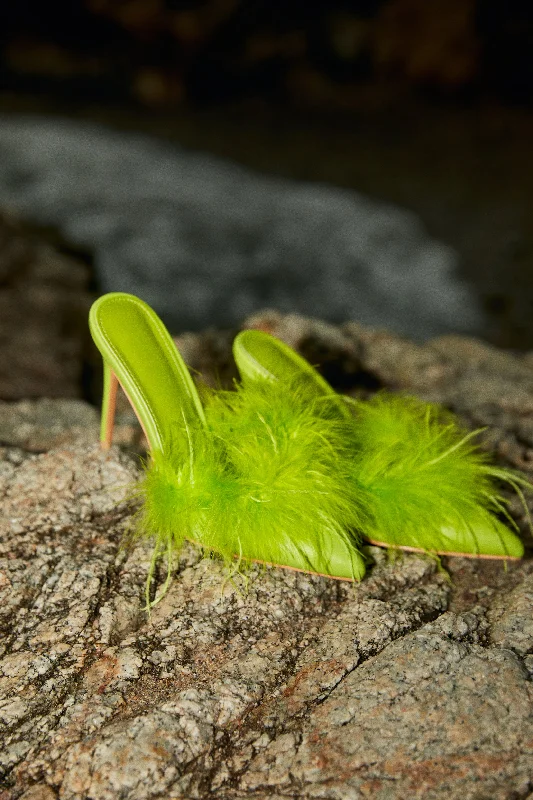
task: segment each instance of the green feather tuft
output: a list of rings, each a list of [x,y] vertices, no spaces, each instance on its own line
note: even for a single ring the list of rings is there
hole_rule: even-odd
[[[166,552],[170,571],[173,556],[188,538],[233,565],[252,560],[359,580],[366,570],[359,548],[362,537],[378,545],[434,552],[521,558],[524,549],[519,537],[495,516],[504,516],[515,529],[496,482],[506,482],[523,498],[521,488],[532,488],[523,477],[512,471],[494,466],[473,440],[479,431],[466,432],[452,413],[412,397],[380,393],[366,401],[345,400],[352,414],[341,413],[338,394],[311,392],[296,370],[281,381],[256,377],[229,391],[207,391],[204,397],[206,428],[201,421],[176,423],[172,444],[164,453],[154,451],[139,490],[142,497],[139,532],[156,540],[149,581],[157,558]]]
[[[139,489],[142,499],[139,530],[142,535],[155,537],[157,553],[174,553],[187,538],[233,563],[236,557],[359,580],[365,572],[364,560],[358,550],[359,539],[355,532],[362,526],[358,505],[353,502],[353,482],[349,473],[344,423],[340,420],[336,403],[322,397],[310,398],[298,380],[274,387],[270,381],[258,380],[245,387],[239,386],[232,392],[214,392],[207,397],[205,410],[207,426],[187,427],[179,433],[165,455],[159,452],[153,454]]]
[[[362,530],[366,538],[376,543],[439,552],[454,552],[509,557],[522,557],[523,546],[519,538],[496,518],[494,512],[501,513],[509,519],[504,502],[496,486],[496,481],[505,481],[521,494],[520,486],[530,486],[523,478],[510,470],[500,469],[490,464],[489,456],[481,451],[472,439],[479,431],[468,432],[462,429],[454,415],[442,408],[413,398],[380,393],[368,401],[354,401],[355,418],[350,429],[353,468],[352,473],[361,513],[364,518]]]
[[[455,416],[441,408],[410,397],[381,393],[368,402],[355,401],[345,396],[338,415],[345,418],[344,410],[351,408],[355,417],[346,421],[345,439],[353,482],[353,502],[357,503],[362,535],[370,541],[388,547],[492,557],[520,557],[523,553],[522,541],[495,515],[504,516],[513,528],[517,529],[507,510],[507,503],[501,495],[497,483],[507,483],[520,497],[531,528],[531,523],[523,491],[531,491],[531,484],[517,472],[494,466],[472,439],[480,431],[468,433],[462,429]],[[261,374],[267,374],[276,386],[293,380],[299,374],[310,396],[333,397],[335,392],[304,359],[282,342],[262,331],[248,330],[238,334],[234,342],[233,351],[240,373],[247,384]]]

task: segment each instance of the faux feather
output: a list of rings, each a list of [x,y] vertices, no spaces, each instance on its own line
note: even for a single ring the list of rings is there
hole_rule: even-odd
[[[522,497],[521,486],[531,488],[521,476],[491,464],[489,455],[483,452],[474,440],[479,431],[465,432],[455,416],[441,407],[423,402],[413,397],[380,393],[368,401],[353,402],[354,418],[348,435],[351,439],[352,473],[360,513],[364,519],[361,530],[365,538],[373,543],[435,552],[510,557],[522,557],[523,546],[519,538],[494,515],[501,514],[515,527],[506,510],[506,504],[497,487],[499,481],[508,482]]]
[[[261,331],[245,330],[235,338],[233,350],[243,380],[248,387],[259,375],[268,376],[274,391],[283,384],[293,384],[298,376],[309,397],[328,399],[332,410],[337,407],[339,420],[344,420],[344,446],[341,457],[350,463],[345,467],[352,476],[352,498],[358,509],[359,531],[366,540],[387,547],[486,557],[522,557],[523,546],[518,536],[494,515],[504,516],[514,530],[518,528],[510,517],[498,484],[507,483],[519,495],[529,520],[529,514],[522,490],[531,491],[531,484],[517,472],[496,466],[473,440],[480,431],[468,432],[463,430],[456,417],[441,407],[406,396],[380,393],[368,401],[355,401],[337,394],[308,362],[279,340]],[[349,406],[354,416],[344,413]]]
[[[173,558],[187,538],[234,564],[256,561],[357,581],[365,574],[365,559],[359,549],[361,538],[389,547],[489,557],[520,557],[524,551],[520,539],[497,517],[504,517],[515,528],[497,484],[505,481],[518,493],[528,513],[522,491],[532,487],[520,474],[493,465],[451,413],[413,398],[381,394],[368,401],[354,401],[337,394],[315,370],[288,346],[260,331],[243,331],[235,338],[234,353],[244,383],[231,392],[209,392],[203,406],[188,370],[161,320],[145,302],[129,294],[111,293],[96,300],[90,312],[91,333],[104,358],[105,372],[101,441],[105,449],[111,444],[117,382],[122,383],[150,443],[150,458],[137,492],[142,500],[135,534],[155,538],[146,591],[148,609],[150,584],[158,558],[166,553],[169,574],[158,599],[164,595],[171,576]]]
[[[297,375],[294,381],[274,387],[270,381],[259,379],[230,392],[212,392],[206,397],[205,408],[207,427],[186,425],[183,436],[183,420],[166,454],[154,452],[139,489],[142,499],[139,530],[143,535],[156,537],[156,554],[173,554],[187,538],[234,564],[236,555],[243,559],[275,564],[359,580],[364,574],[364,560],[358,549],[362,520],[359,503],[354,502],[354,487],[346,451],[346,429],[333,402],[323,397],[309,398]]]

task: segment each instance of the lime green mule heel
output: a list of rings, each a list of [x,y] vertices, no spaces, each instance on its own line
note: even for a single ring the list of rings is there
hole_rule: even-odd
[[[152,451],[163,450],[169,446],[173,429],[185,420],[193,420],[205,425],[205,416],[201,402],[189,372],[164,325],[152,309],[136,296],[122,293],[109,293],[96,300],[90,309],[89,324],[92,337],[102,355],[104,363],[104,397],[102,411],[101,442],[104,449],[111,445],[118,382],[122,386],[143,429]]]
[[[103,357],[105,373],[101,437],[103,448],[111,444],[116,391],[121,384],[145,432],[150,448],[150,458],[137,492],[142,502],[137,528],[138,535],[155,538],[154,559],[166,552],[170,571],[173,556],[187,539],[223,557],[228,563],[255,561],[346,580],[359,580],[365,573],[365,560],[358,549],[358,512],[351,502],[350,477],[338,456],[340,447],[338,419],[320,419],[311,402],[306,409],[296,398],[290,382],[273,388],[271,381],[257,379],[230,392],[212,391],[202,404],[189,372],[162,321],[146,303],[130,294],[112,293],[99,298],[90,309],[90,331]]]
[[[413,398],[379,394],[367,402],[338,397],[336,407],[345,422],[344,431],[345,441],[350,450],[353,501],[360,511],[361,533],[368,542],[381,546],[440,554],[487,558],[520,558],[524,551],[520,538],[496,517],[495,513],[501,513],[516,527],[507,512],[505,502],[495,488],[495,481],[504,481],[518,493],[527,512],[522,490],[532,488],[520,474],[490,464],[488,458],[471,442],[475,433],[465,433],[451,413]],[[262,377],[278,384],[294,382],[298,374],[310,400],[320,396],[331,399],[335,392],[311,365],[284,343],[263,331],[247,330],[237,334],[232,350],[243,381],[249,383]]]
[[[237,335],[233,344],[233,353],[242,381],[262,379],[272,381],[293,381],[297,377],[299,384],[309,397],[319,398],[328,398],[336,408],[341,417],[350,419],[352,415],[346,402],[333,389],[314,367],[285,343],[266,333],[254,330],[244,330]]]

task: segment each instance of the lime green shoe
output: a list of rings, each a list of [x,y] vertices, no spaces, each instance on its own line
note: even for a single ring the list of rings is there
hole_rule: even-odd
[[[203,408],[190,374],[165,326],[155,312],[143,301],[132,295],[121,293],[109,293],[96,300],[90,309],[89,324],[92,337],[102,356],[104,367],[104,388],[102,412],[101,441],[104,449],[109,448],[112,439],[117,389],[119,382],[127,396],[148,440],[151,451],[165,451],[169,446],[176,428],[183,428],[185,422],[205,427],[206,422]]]
[[[441,554],[491,558],[520,558],[525,550],[519,537],[498,519],[493,512],[502,514],[516,527],[506,511],[506,503],[495,488],[495,481],[504,481],[518,493],[526,508],[522,490],[532,488],[520,474],[490,464],[486,455],[471,442],[475,433],[465,433],[452,414],[436,406],[408,397],[379,394],[369,401],[357,401],[337,395],[336,407],[344,422],[344,439],[350,451],[353,502],[359,510],[360,529],[366,541],[380,546]],[[281,341],[263,331],[247,330],[238,334],[234,342],[234,356],[243,381],[247,384],[261,377],[279,385],[294,383],[298,374],[310,400],[317,406],[317,397],[327,399],[331,408],[335,392],[310,364]]]
[[[339,395],[334,390],[313,366],[282,341],[266,333],[256,330],[244,330],[236,336],[233,346],[233,354],[243,382],[260,379],[271,381],[293,382],[296,378],[303,391],[311,398],[327,398],[335,406],[340,417],[351,420],[352,415],[345,400]]]
[[[121,384],[145,432],[150,448],[150,461],[138,491],[143,503],[139,518],[139,534],[155,538],[154,559],[166,552],[169,565],[186,538],[234,563],[236,558],[347,580],[360,580],[365,573],[365,561],[358,549],[358,539],[350,531],[356,527],[358,513],[351,502],[350,478],[338,459],[339,427],[337,419],[319,419],[313,402],[303,409],[290,383],[273,389],[270,381],[255,380],[250,387],[239,386],[234,392],[212,392],[203,406],[189,372],[163,323],[147,304],[130,294],[112,293],[99,298],[90,309],[90,332],[103,357],[105,374],[101,437],[104,449],[111,445],[117,386]]]

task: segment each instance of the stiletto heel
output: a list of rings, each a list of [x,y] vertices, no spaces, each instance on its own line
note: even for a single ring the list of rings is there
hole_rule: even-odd
[[[131,294],[111,293],[94,302],[89,318],[91,334],[104,359],[104,395],[101,434],[103,448],[111,444],[117,385],[123,388],[145,432],[151,456],[138,490],[142,505],[138,518],[138,534],[155,538],[154,559],[166,552],[170,570],[173,555],[187,538],[234,564],[236,558],[347,580],[359,580],[365,573],[365,560],[358,549],[358,511],[351,501],[350,479],[341,456],[344,444],[339,435],[338,415],[315,413],[312,402],[304,408],[297,398],[302,387],[278,385],[273,392],[271,381],[258,379],[231,392],[214,392],[203,406],[189,372],[163,323],[149,306]]]
[[[345,422],[345,440],[351,448],[352,497],[360,510],[362,522],[361,534],[369,543],[412,551],[472,557],[509,559],[520,558],[524,551],[521,539],[493,515],[500,512],[517,531],[516,525],[507,512],[506,503],[495,488],[495,480],[504,481],[518,493],[529,520],[529,514],[522,490],[531,490],[531,485],[518,473],[491,465],[487,457],[470,441],[479,431],[465,433],[453,415],[433,405],[408,397],[378,394],[368,402],[338,397],[335,407]],[[262,331],[248,330],[238,333],[233,346],[234,356],[244,384],[263,378],[279,384],[293,382],[298,375],[310,401],[319,397],[331,399],[335,392],[311,365],[280,340]]]

